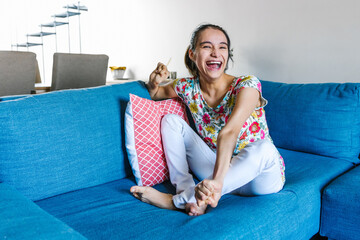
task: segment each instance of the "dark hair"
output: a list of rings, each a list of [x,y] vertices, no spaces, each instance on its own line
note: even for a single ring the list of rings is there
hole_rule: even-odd
[[[227,40],[228,46],[228,61],[229,59],[233,61],[232,56],[231,42],[229,37],[226,31],[221,27],[217,25],[211,24],[202,24],[196,28],[192,34],[190,42],[190,44],[187,49],[185,55],[185,60],[184,58],[185,64],[186,66],[191,75],[197,78],[199,74],[198,69],[196,65],[190,58],[189,54],[189,50],[195,51],[195,50],[199,36],[200,36],[201,32],[207,29],[215,29],[221,31],[225,36]],[[225,70],[227,70],[228,66],[227,67],[226,65]]]

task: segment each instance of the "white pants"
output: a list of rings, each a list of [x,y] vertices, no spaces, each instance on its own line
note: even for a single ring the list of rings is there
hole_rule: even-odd
[[[169,171],[171,183],[175,186],[177,194],[173,196],[174,205],[178,208],[184,209],[187,203],[195,203],[196,201],[194,194],[195,183],[190,171],[191,170],[199,180],[212,178],[214,168],[216,160],[216,155],[187,123],[177,115],[170,114],[163,117],[161,124],[161,130],[163,145]],[[231,193],[248,196],[275,193],[281,190],[284,184],[282,178],[279,159],[279,154],[273,143],[268,140],[260,140],[253,143],[249,143],[240,153],[232,158],[229,169],[224,180],[222,194]]]

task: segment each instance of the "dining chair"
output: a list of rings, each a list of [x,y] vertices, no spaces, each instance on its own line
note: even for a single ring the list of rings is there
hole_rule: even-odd
[[[41,82],[38,65],[36,58],[36,54],[32,52],[10,51],[0,51],[0,96],[15,95],[29,94],[35,92],[35,82]]]
[[[105,85],[109,56],[102,54],[81,54],[59,53],[54,53],[53,60],[52,82],[51,87],[51,91],[57,90],[68,89],[81,88],[92,87],[96,86]]]

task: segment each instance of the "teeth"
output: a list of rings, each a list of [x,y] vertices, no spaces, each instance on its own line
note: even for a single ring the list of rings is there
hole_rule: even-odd
[[[211,64],[221,64],[221,62],[217,61],[211,61],[207,63]]]

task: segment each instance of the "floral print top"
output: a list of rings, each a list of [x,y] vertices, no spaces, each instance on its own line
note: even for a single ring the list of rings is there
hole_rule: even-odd
[[[220,104],[214,108],[210,107],[206,102],[201,93],[200,86],[198,78],[188,78],[176,79],[173,86],[178,96],[184,101],[191,111],[198,133],[211,149],[215,152],[217,144],[217,137],[220,131],[226,124],[234,108],[237,94],[243,89],[249,87],[257,89],[260,93],[262,93],[260,81],[254,76],[249,75],[236,78],[235,77],[232,83]],[[262,139],[267,139],[272,142],[269,132],[268,126],[266,121],[264,108],[268,101],[261,96],[261,106],[256,108],[244,124],[239,134],[233,156],[238,154],[247,144]],[[282,167],[282,172],[284,177],[284,172],[285,166],[282,158],[279,153],[280,163]]]

